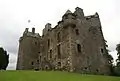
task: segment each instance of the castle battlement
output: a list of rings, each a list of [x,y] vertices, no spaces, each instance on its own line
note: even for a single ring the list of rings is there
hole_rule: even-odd
[[[29,28],[26,28],[23,34],[23,36],[27,36],[36,37],[40,37],[39,33],[35,33],[35,28],[32,28],[32,32],[29,31]]]

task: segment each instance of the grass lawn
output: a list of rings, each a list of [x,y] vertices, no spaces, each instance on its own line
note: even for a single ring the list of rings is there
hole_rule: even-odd
[[[95,75],[88,75],[84,74],[72,73],[67,72],[51,71],[0,71],[0,81],[120,81],[120,77],[109,76]]]

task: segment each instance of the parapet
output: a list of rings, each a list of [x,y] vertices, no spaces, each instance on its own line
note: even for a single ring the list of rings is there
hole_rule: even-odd
[[[29,28],[26,28],[23,34],[23,38],[25,36],[37,37],[40,37],[39,33],[35,33],[35,28],[33,26],[32,31],[31,33],[29,30]]]
[[[93,15],[87,16],[85,17],[87,21],[88,20],[94,18],[99,18],[99,16],[97,12]]]

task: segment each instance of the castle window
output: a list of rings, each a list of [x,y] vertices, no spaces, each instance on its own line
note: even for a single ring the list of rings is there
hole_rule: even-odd
[[[101,71],[98,69],[100,68],[96,69],[96,73],[97,72]]]
[[[89,68],[87,67],[83,68],[86,70]]]
[[[75,29],[76,35],[79,35],[79,30],[77,29]]]
[[[61,62],[58,62],[58,66],[61,66]]]
[[[50,45],[50,39],[48,39],[48,49]]]
[[[32,60],[31,65],[34,65],[34,62]]]
[[[52,50],[50,50],[50,60],[52,57]]]
[[[60,42],[60,32],[58,32],[57,35],[57,41]]]
[[[36,61],[39,62],[39,60]]]
[[[81,52],[81,45],[79,44],[77,44],[77,48],[78,52]]]
[[[37,42],[35,42],[35,45],[37,45]]]
[[[101,53],[105,52],[104,51],[102,47],[101,49]]]
[[[61,58],[60,49],[60,45],[58,45],[57,48],[58,54],[58,58]]]

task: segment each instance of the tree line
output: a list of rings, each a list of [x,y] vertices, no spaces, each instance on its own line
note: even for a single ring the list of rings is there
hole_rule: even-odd
[[[116,47],[117,55],[116,64],[113,64],[113,60],[114,60],[112,56],[109,54],[108,45],[106,43],[108,41],[105,41],[106,51],[106,54],[105,54],[107,57],[110,69],[111,73],[110,75],[115,76],[120,76],[120,44],[117,44]]]
[[[117,44],[116,47],[117,54],[116,65],[112,65],[112,75],[116,76],[120,76],[120,44]]]

